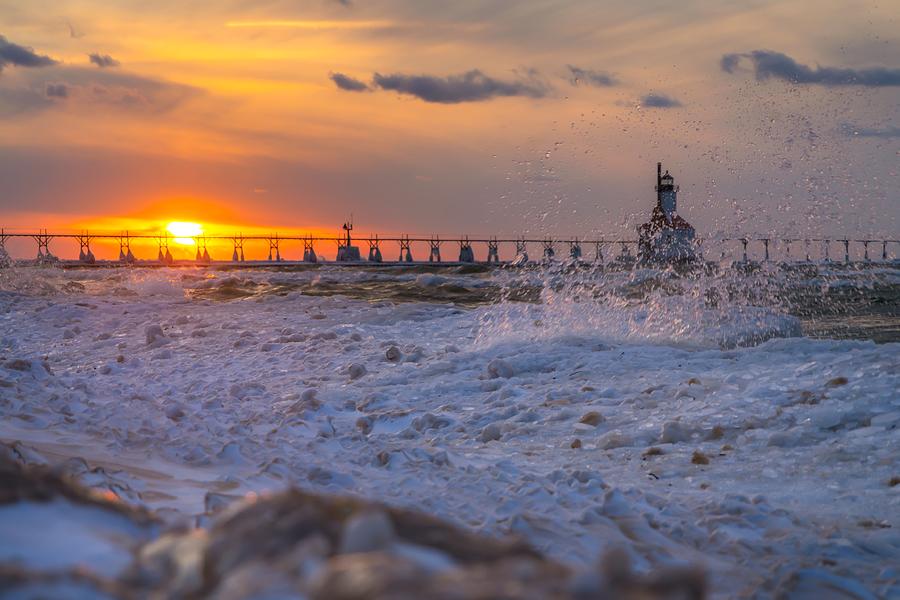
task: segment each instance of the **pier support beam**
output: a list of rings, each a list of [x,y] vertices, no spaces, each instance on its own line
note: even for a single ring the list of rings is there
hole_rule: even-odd
[[[311,236],[310,236],[303,239],[304,248],[303,261],[309,263],[317,263],[317,257],[314,248],[313,244],[313,240]]]
[[[512,263],[515,266],[523,266],[529,262],[529,257],[527,251],[526,241],[524,239],[520,239],[515,242],[516,246],[516,255]]]
[[[571,259],[577,261],[581,259],[582,255],[582,251],[580,242],[577,239],[569,242],[569,254]]]
[[[86,230],[83,233],[76,236],[78,242],[80,247],[79,256],[79,261],[88,264],[95,264],[96,260],[90,246],[91,237]]]
[[[844,248],[844,262],[847,264],[851,263],[850,262],[849,249],[849,240],[845,239],[846,240],[838,240],[843,242]]]
[[[488,241],[488,246],[487,263],[500,263],[499,254],[499,245],[497,240],[498,239],[494,238]]]
[[[595,242],[595,262],[603,264],[604,260],[603,252],[602,247],[602,242]]]
[[[232,262],[244,262],[245,260],[244,252],[243,247],[244,240],[242,234],[238,234],[232,238],[233,244],[233,248]]]
[[[749,240],[745,238],[740,240],[742,244],[742,261],[746,264],[748,261],[748,253],[747,249]]]
[[[887,241],[883,241],[882,244],[882,258],[883,262],[888,260],[887,247]],[[0,244],[1,247],[3,245],[1,244]]]
[[[173,262],[173,258],[169,250],[168,238],[169,238],[167,233],[157,237],[159,250],[158,255],[158,261],[163,264],[167,264],[171,265]]]
[[[198,263],[209,264],[211,260],[207,247],[206,238],[204,237],[198,237],[194,239],[197,246],[197,251],[195,261]]]
[[[429,241],[430,247],[429,262],[442,262],[440,252],[440,246],[441,242],[437,236],[435,236]]]
[[[552,239],[547,239],[542,241],[543,251],[543,258],[548,261],[553,259],[555,255],[554,243]]]
[[[400,256],[397,262],[413,262],[413,257],[411,253],[411,249],[409,237],[408,235],[399,239],[400,251]]]
[[[804,240],[805,246],[805,258],[806,262],[811,262],[810,253],[810,245],[811,243],[809,239],[805,239],[807,240]]]
[[[381,263],[383,260],[382,254],[379,247],[379,242],[377,235],[372,239],[367,240],[369,246],[368,261],[371,262]]]
[[[135,257],[132,252],[130,246],[130,236],[127,230],[118,237],[120,250],[119,255],[119,261],[126,264],[133,264],[135,261]]]
[[[475,262],[474,252],[467,236],[463,239],[459,240],[460,249],[459,256],[459,262],[466,263],[470,263]]]
[[[281,262],[282,260],[280,253],[280,241],[277,234],[273,236],[268,238],[269,249],[268,256],[268,261],[271,262],[273,261],[273,250],[274,252],[274,262]]]
[[[38,234],[32,236],[38,245],[37,259],[41,263],[54,259],[49,249],[49,244],[53,237],[47,233],[46,229],[42,230],[39,230]]]
[[[830,262],[830,240],[826,239],[825,241],[824,239],[824,258],[825,262]]]
[[[769,239],[763,239],[764,246],[765,252],[764,259],[767,263],[770,259],[769,250]]]
[[[864,259],[865,263],[870,261],[868,248],[869,246],[869,240],[864,240],[862,241],[864,248]]]
[[[0,228],[0,268],[8,267],[12,265],[12,260],[7,251],[5,247],[5,243],[8,237],[2,228]]]

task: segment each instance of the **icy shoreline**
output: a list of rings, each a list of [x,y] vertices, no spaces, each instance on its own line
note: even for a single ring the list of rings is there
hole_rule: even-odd
[[[900,345],[778,337],[798,333],[780,316],[748,309],[718,314],[662,302],[642,317],[634,307],[585,310],[582,304],[557,295],[540,307],[507,304],[462,308],[451,304],[370,302],[339,295],[312,296],[295,290],[222,302],[186,296],[182,278],[160,271],[120,281],[83,280],[61,293],[66,283],[29,281],[28,288],[0,295],[0,440],[29,442],[50,456],[82,456],[93,464],[108,464],[109,479],[94,482],[153,510],[175,523],[205,512],[200,502],[207,491],[240,495],[296,485],[315,491],[346,493],[423,511],[485,534],[515,533],[552,558],[584,569],[612,547],[624,547],[639,571],[670,564],[699,564],[709,572],[712,596],[770,595],[791,574],[812,569],[808,585],[824,585],[827,573],[884,596],[898,593],[900,486],[889,483],[900,474]],[[722,348],[723,332],[731,336],[777,337],[750,348]],[[482,279],[458,277],[452,285],[484,286]],[[446,283],[411,277],[422,288]],[[162,483],[151,471],[173,478]]]

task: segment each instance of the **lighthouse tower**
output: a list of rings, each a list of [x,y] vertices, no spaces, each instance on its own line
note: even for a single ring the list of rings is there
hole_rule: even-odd
[[[661,163],[657,163],[657,183],[656,187],[658,199],[658,206],[662,211],[668,223],[671,224],[676,215],[677,207],[677,195],[678,189],[674,182],[673,176],[666,170],[665,175],[661,174],[662,168]]]
[[[657,163],[657,182],[655,188],[657,195],[657,202],[653,209],[650,220],[639,227],[639,255],[644,262],[675,262],[693,260],[697,258],[693,242],[695,235],[695,230],[688,222],[677,214],[677,199],[678,187],[674,181],[674,177],[667,171],[663,174],[661,163]]]

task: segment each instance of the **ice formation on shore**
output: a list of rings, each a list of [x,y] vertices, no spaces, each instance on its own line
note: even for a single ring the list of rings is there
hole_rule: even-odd
[[[679,295],[656,293],[679,282],[633,274],[614,285],[627,291],[591,304],[595,291],[547,278],[533,302],[469,303],[507,275],[331,272],[82,271],[34,270],[9,276],[0,285],[0,439],[18,444],[19,462],[61,464],[86,485],[151,513],[156,525],[124,534],[161,540],[159,532],[201,526],[210,540],[217,526],[209,515],[235,498],[298,487],[306,492],[356,496],[396,510],[411,508],[490,539],[515,534],[559,568],[589,574],[608,551],[619,551],[640,575],[671,567],[696,567],[706,572],[711,597],[831,593],[860,598],[898,595],[900,436],[900,344],[802,338],[797,319],[753,302],[724,301],[730,288],[704,284]],[[40,517],[92,542],[101,557],[112,521],[93,527],[89,516],[49,501]],[[41,571],[66,559],[61,550],[41,547],[18,564]],[[0,509],[0,531],[23,518],[7,500]],[[10,548],[0,541],[0,562],[9,565]],[[117,577],[86,562],[96,577]],[[191,537],[179,541],[190,555]]]

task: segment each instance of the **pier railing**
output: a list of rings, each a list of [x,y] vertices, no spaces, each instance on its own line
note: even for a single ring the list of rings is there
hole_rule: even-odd
[[[536,260],[573,259],[588,262],[626,262],[637,258],[639,240],[613,237],[592,239],[510,236],[472,237],[409,236],[383,237],[376,235],[357,237],[351,241],[368,251],[366,260],[345,261],[340,258],[357,255],[341,251],[347,244],[347,236],[282,235],[277,233],[269,235],[203,235],[191,237],[196,254],[193,259],[175,260],[169,247],[178,236],[167,233],[105,233],[84,231],[77,233],[50,232],[46,229],[25,232],[0,230],[0,256],[9,255],[5,245],[14,240],[30,240],[36,252],[24,262],[40,263],[55,262],[72,265],[83,264],[162,264],[316,263],[322,260],[315,247],[325,245],[338,249],[336,262],[375,263],[523,263]],[[857,236],[802,238],[748,236],[696,238],[695,243],[699,255],[708,260],[727,259],[746,262],[894,262],[900,252],[900,240],[867,238]],[[119,248],[118,259],[97,260],[90,244],[96,241],[111,242]],[[75,241],[79,249],[78,258],[58,257],[50,250],[53,240],[68,240],[73,251]],[[269,248],[265,260],[247,260],[243,248],[248,241]],[[157,248],[156,256],[139,258],[132,248],[134,242]],[[232,249],[231,255],[213,259],[209,250],[210,241]],[[287,244],[302,245],[302,254],[297,250],[295,260],[284,250]],[[426,260],[417,260],[414,252],[425,250]],[[478,247],[484,249],[480,261]]]

